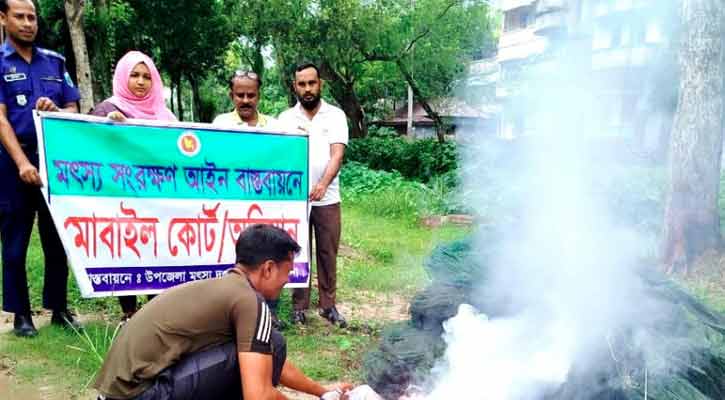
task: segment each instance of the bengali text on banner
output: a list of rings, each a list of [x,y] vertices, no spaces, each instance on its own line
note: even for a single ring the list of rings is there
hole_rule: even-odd
[[[280,227],[296,239],[302,248],[295,261],[287,287],[307,287],[310,275],[308,225],[308,138],[303,135],[282,132],[221,130],[206,124],[168,123],[134,120],[116,124],[102,118],[56,113],[36,113],[43,192],[83,297],[94,297],[157,293],[172,286],[197,280],[218,277],[235,263],[235,238],[248,226],[261,223]]]

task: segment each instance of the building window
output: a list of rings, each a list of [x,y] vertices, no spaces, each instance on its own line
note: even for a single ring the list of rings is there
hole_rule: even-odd
[[[525,28],[533,23],[534,16],[531,7],[520,7],[509,11],[505,13],[504,31],[506,32],[518,30]]]

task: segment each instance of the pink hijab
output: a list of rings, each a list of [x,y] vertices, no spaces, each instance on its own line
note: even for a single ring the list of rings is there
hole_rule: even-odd
[[[130,51],[123,56],[118,62],[115,71],[113,81],[113,96],[107,99],[130,118],[176,121],[177,119],[173,113],[167,109],[163,96],[163,83],[156,67],[150,57],[138,51]],[[138,63],[144,63],[148,68],[150,72],[152,81],[152,87],[148,94],[142,98],[135,96],[128,88],[128,83],[131,71]]]

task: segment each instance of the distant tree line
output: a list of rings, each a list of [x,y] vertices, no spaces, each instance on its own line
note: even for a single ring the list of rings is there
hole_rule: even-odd
[[[232,108],[226,97],[226,78],[235,69],[252,69],[264,77],[261,111],[274,114],[294,101],[290,86],[291,73],[295,65],[304,60],[318,63],[327,85],[325,95],[339,105],[348,116],[352,137],[366,137],[368,123],[403,104],[409,84],[416,98],[438,124],[443,123],[428,104],[428,99],[451,94],[459,84],[470,61],[494,54],[496,46],[496,18],[484,0],[104,0],[38,0],[41,28],[40,40],[43,46],[63,52],[84,96],[84,109],[110,95],[114,63],[128,50],[135,49],[147,52],[155,59],[172,94],[172,110],[183,120],[210,121],[215,114]]]

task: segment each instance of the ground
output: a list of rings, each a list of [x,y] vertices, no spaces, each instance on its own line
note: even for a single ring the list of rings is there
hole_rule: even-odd
[[[363,384],[362,363],[366,352],[375,346],[381,331],[388,324],[407,319],[409,301],[416,291],[425,285],[428,279],[422,265],[426,256],[437,243],[459,238],[468,232],[469,228],[446,225],[429,229],[410,219],[401,220],[369,214],[364,208],[351,205],[343,209],[343,237],[339,260],[338,309],[349,319],[351,327],[346,330],[332,327],[312,310],[308,314],[310,322],[304,329],[289,329],[284,332],[288,342],[288,357],[299,367],[313,378],[325,383],[341,380]],[[81,299],[72,281],[69,295],[72,306],[86,326],[84,334],[49,326],[49,314],[41,310],[33,317],[41,334],[35,339],[22,339],[12,336],[12,315],[0,312],[0,399],[86,400],[95,398],[95,392],[88,387],[111,341],[120,316],[115,299]],[[28,269],[34,310],[40,310],[40,296],[42,289],[42,255],[36,234],[29,250]],[[290,295],[283,295],[279,313],[284,320],[289,317]],[[295,399],[311,398],[287,390],[287,395]],[[313,303],[317,298],[313,290]]]
[[[290,329],[286,331],[290,359],[311,377],[325,383],[343,380],[363,384],[362,365],[366,352],[375,347],[382,331],[388,324],[407,319],[409,301],[416,292],[427,284],[428,278],[423,267],[425,258],[436,244],[462,237],[471,229],[448,225],[428,228],[408,219],[398,219],[371,214],[361,205],[348,205],[343,211],[343,240],[339,261],[339,308],[351,323],[351,329],[343,330],[332,327],[311,311],[309,325],[303,329]],[[113,336],[121,314],[115,299],[81,299],[75,285],[70,283],[70,302],[86,325],[85,333],[80,334],[49,326],[48,312],[39,312],[34,318],[41,334],[35,339],[18,339],[11,334],[12,320],[10,314],[0,313],[0,399],[36,400],[95,400],[95,393],[87,387],[98,369]],[[675,277],[697,297],[716,310],[725,313],[725,255],[712,253],[701,258],[686,277]],[[40,310],[40,295],[42,287],[42,253],[35,235],[29,254],[29,272],[34,310]],[[290,298],[284,294],[280,306],[282,319],[289,318]],[[295,399],[312,399],[287,390],[287,395]]]
[[[57,400],[70,398],[77,399],[95,399],[95,393],[90,390],[84,390],[80,393],[72,394],[75,389],[71,387],[64,388],[51,380],[46,380],[42,378],[28,380],[24,377],[18,378],[18,364],[29,360],[19,359],[15,357],[4,357],[0,355],[0,399],[35,400]],[[407,319],[408,313],[409,300],[401,296],[394,294],[385,295],[371,292],[358,294],[357,302],[341,302],[338,309],[352,321],[374,321],[381,325]],[[310,313],[309,326],[305,327],[304,331],[315,331],[329,334],[336,329],[330,328],[323,319],[314,313]],[[0,344],[7,338],[12,329],[12,314],[1,312],[0,317]],[[43,334],[52,329],[49,325],[50,315],[47,311],[34,316],[34,320],[37,326]],[[282,390],[289,398],[303,400],[316,398],[289,390]],[[290,357],[297,359],[296,364],[305,366],[304,355],[291,349]],[[91,314],[78,316],[80,320],[87,323],[96,317]],[[332,347],[325,352],[334,352],[338,349]],[[351,354],[354,363],[357,359],[356,354]],[[353,327],[355,329],[363,330],[367,328]],[[335,353],[329,357],[338,357]]]

